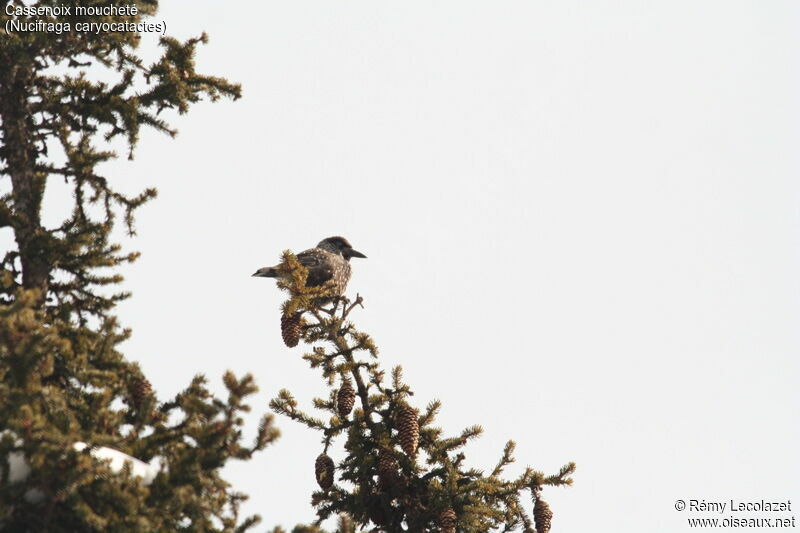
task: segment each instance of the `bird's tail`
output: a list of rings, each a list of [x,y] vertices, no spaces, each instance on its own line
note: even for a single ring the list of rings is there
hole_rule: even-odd
[[[265,267],[256,271],[252,276],[255,277],[273,277],[271,278],[279,277],[278,271],[277,271],[276,267]]]

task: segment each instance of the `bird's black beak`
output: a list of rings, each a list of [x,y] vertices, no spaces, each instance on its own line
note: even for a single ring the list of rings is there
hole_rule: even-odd
[[[349,258],[353,257],[362,258],[367,258],[367,256],[360,252],[351,248],[344,250],[344,254]]]

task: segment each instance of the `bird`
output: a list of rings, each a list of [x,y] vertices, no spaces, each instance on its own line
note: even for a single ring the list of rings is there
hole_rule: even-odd
[[[318,243],[316,247],[304,251],[296,255],[299,262],[308,269],[308,275],[305,286],[316,287],[332,280],[333,290],[336,296],[343,296],[351,276],[351,267],[349,262],[351,258],[367,258],[364,254],[354,249],[346,238],[339,236],[332,236],[324,239]],[[281,276],[277,266],[259,268],[252,276],[259,277],[277,278]]]

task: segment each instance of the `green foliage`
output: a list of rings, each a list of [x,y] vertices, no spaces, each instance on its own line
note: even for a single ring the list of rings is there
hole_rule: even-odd
[[[549,476],[530,468],[512,479],[503,476],[506,467],[513,462],[514,442],[508,442],[498,463],[489,473],[467,466],[463,448],[483,431],[479,425],[467,428],[458,435],[449,437],[433,424],[442,403],[431,401],[418,417],[419,433],[419,452],[407,453],[413,432],[403,425],[399,413],[413,403],[413,390],[403,379],[401,367],[395,367],[388,378],[377,361],[378,349],[370,336],[357,330],[349,318],[356,307],[363,306],[363,299],[337,298],[330,286],[310,288],[305,286],[307,272],[291,253],[284,252],[279,286],[290,294],[283,311],[304,313],[303,341],[313,347],[304,357],[312,368],[318,368],[331,389],[328,398],[314,398],[313,407],[330,415],[326,420],[309,414],[299,408],[297,400],[285,389],[270,404],[273,410],[320,432],[324,454],[337,439],[342,443],[346,457],[337,466],[334,485],[330,489],[317,491],[311,496],[318,515],[317,525],[334,514],[379,531],[440,531],[439,515],[450,508],[456,513],[458,532],[474,533],[496,530],[509,531],[519,527],[533,532],[535,525],[523,501],[525,493],[534,501],[540,499],[543,486],[571,485],[575,464],[570,462],[557,473]],[[348,416],[341,416],[336,407],[337,385],[351,379],[355,383],[358,405]],[[319,304],[333,299],[333,304]]]
[[[71,324],[49,321],[45,312],[37,308],[38,296],[32,291],[20,293],[15,302],[0,309],[0,395],[4,408],[0,413],[0,426],[3,430],[0,458],[21,452],[31,466],[31,474],[21,482],[0,485],[0,519],[10,531],[82,532],[87,531],[241,531],[255,519],[238,522],[238,505],[244,496],[229,492],[229,486],[220,476],[219,469],[231,458],[246,460],[278,436],[269,416],[263,418],[255,441],[247,447],[241,443],[242,413],[250,410],[244,399],[257,390],[250,375],[238,379],[230,373],[223,378],[229,395],[224,401],[211,396],[201,375],[172,400],[156,406],[150,401],[133,408],[128,383],[142,377],[136,365],[125,361],[113,346],[123,339],[113,329],[99,332],[79,331]],[[73,449],[75,441],[110,447],[147,462],[159,457],[163,469],[149,487],[127,474],[113,474],[105,464]],[[43,501],[27,501],[31,490],[45,494]],[[114,400],[126,398],[128,406]]]
[[[4,272],[1,297],[12,300],[17,286],[45,289],[49,302],[55,304],[59,313],[77,314],[79,319],[104,313],[128,294],[122,293],[108,295],[97,289],[120,282],[118,275],[103,275],[103,270],[135,259],[136,254],[122,254],[119,246],[108,241],[116,217],[122,215],[127,231],[134,232],[134,211],[157,194],[153,188],[134,195],[126,195],[113,188],[107,179],[97,173],[98,165],[116,157],[108,142],[120,136],[127,141],[131,158],[142,126],[148,126],[173,136],[176,132],[160,115],[169,108],[182,113],[201,98],[240,97],[240,87],[221,78],[196,73],[194,57],[198,44],[206,41],[206,35],[182,43],[168,36],[160,39],[164,54],[149,66],[135,53],[141,37],[136,32],[113,32],[96,34],[0,33],[0,113],[2,140],[0,155],[2,179],[11,178],[12,188],[1,200],[0,227],[12,226],[20,249],[7,252],[0,265]],[[40,208],[47,180],[56,177],[64,179],[73,189],[74,205],[71,215],[56,227],[46,228],[41,225]],[[137,22],[156,11],[157,1],[136,2],[141,14],[131,17],[91,17],[94,22]],[[71,5],[102,6],[104,2],[84,0]],[[55,1],[40,1],[38,6],[61,5]],[[0,25],[10,17],[2,10]],[[72,22],[75,17],[62,17]]]
[[[0,33],[0,230],[11,229],[16,245],[0,258],[0,522],[3,531],[44,531],[48,533],[190,531],[240,532],[253,527],[259,517],[239,518],[238,507],[247,496],[233,492],[219,471],[231,459],[246,460],[278,437],[270,416],[263,417],[254,443],[242,442],[243,414],[250,410],[246,399],[257,390],[251,376],[224,375],[227,398],[215,398],[200,375],[173,399],[160,403],[137,364],[127,361],[117,348],[131,333],[120,327],[112,313],[117,303],[129,295],[115,288],[122,279],[115,268],[137,257],[112,241],[112,231],[119,218],[130,233],[134,231],[134,212],[157,194],[153,188],[131,196],[121,193],[99,171],[99,165],[116,157],[112,145],[119,137],[131,158],[142,126],[175,135],[163,114],[166,109],[184,113],[198,100],[240,96],[240,87],[221,78],[196,73],[194,54],[206,35],[183,42],[167,37],[161,38],[162,55],[149,65],[136,53],[141,36],[133,31],[94,34]],[[72,189],[73,205],[70,215],[52,227],[42,224],[42,196],[52,178],[64,181]],[[108,447],[160,468],[152,482],[146,484],[129,463],[121,471],[96,456],[99,447]],[[156,0],[137,1],[138,16],[92,17],[92,22],[137,22],[156,13]],[[10,479],[12,459],[30,469]],[[108,2],[80,0],[69,5],[104,6]],[[37,6],[57,6],[62,2],[40,1]],[[0,26],[10,17],[1,11]],[[76,448],[75,443],[88,443],[85,449]]]
[[[355,533],[355,525],[350,518],[343,514],[339,516],[337,527],[334,533]],[[291,533],[325,533],[323,529],[315,525],[298,525],[293,528]],[[285,529],[277,527],[270,531],[270,533],[286,533]]]

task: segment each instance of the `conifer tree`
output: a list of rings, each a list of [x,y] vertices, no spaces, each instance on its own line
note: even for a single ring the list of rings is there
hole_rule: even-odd
[[[115,305],[129,295],[116,288],[121,279],[116,267],[137,257],[113,241],[112,231],[119,220],[133,234],[135,210],[156,195],[153,188],[132,196],[121,193],[97,166],[116,157],[110,146],[121,138],[131,158],[142,126],[174,136],[175,132],[162,113],[171,109],[182,115],[199,99],[239,98],[240,87],[222,78],[197,73],[194,54],[206,35],[183,42],[162,36],[160,57],[150,64],[137,54],[141,35],[133,31],[48,33],[33,31],[0,34],[0,231],[12,231],[16,245],[0,253],[0,530],[49,533],[190,531],[195,532],[239,532],[252,528],[258,517],[239,517],[239,503],[247,497],[232,490],[219,471],[231,459],[247,460],[277,437],[270,415],[263,417],[254,442],[242,442],[242,413],[248,411],[247,397],[257,389],[251,376],[224,375],[227,397],[213,397],[200,374],[175,398],[161,402],[137,364],[126,359],[117,348],[130,334],[114,318]],[[74,201],[70,216],[54,226],[44,225],[42,214],[44,192],[53,179],[70,185]],[[91,16],[94,23],[139,23],[156,13],[157,0],[139,0],[137,15]],[[137,461],[123,461],[124,466],[102,459],[123,454],[142,462],[149,474],[136,470]],[[0,11],[0,26],[11,17],[32,22],[41,17],[8,14]],[[104,7],[108,2],[76,0],[69,6]],[[34,7],[60,7],[61,1],[35,1]],[[49,20],[75,23],[78,17],[64,15]]]
[[[386,376],[378,361],[378,349],[371,336],[358,330],[349,319],[354,310],[363,306],[363,298],[335,297],[332,286],[306,287],[307,271],[291,252],[286,251],[279,269],[278,285],[290,295],[283,307],[283,316],[300,316],[300,339],[313,348],[303,356],[312,368],[319,369],[330,390],[328,397],[313,399],[313,408],[329,414],[327,418],[316,417],[301,409],[298,402],[288,390],[281,390],[271,403],[273,410],[322,433],[320,455],[309,459],[309,473],[312,467],[320,489],[312,494],[312,503],[317,509],[317,526],[333,514],[340,515],[339,530],[356,527],[392,533],[430,531],[476,533],[521,529],[526,532],[547,533],[550,529],[552,513],[542,494],[543,486],[571,485],[575,464],[570,462],[551,476],[527,467],[518,477],[504,478],[504,469],[513,462],[514,442],[507,443],[497,464],[488,473],[467,465],[463,448],[483,431],[480,426],[469,427],[456,436],[447,436],[432,424],[442,405],[437,399],[420,408],[398,365]],[[328,453],[337,443],[343,447],[344,459],[336,465]]]

